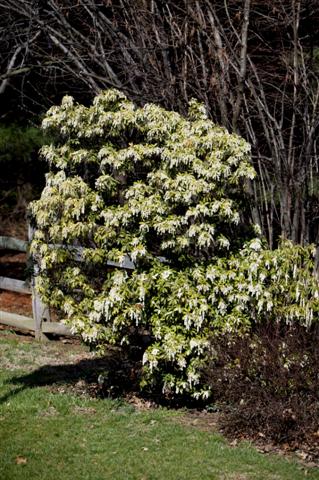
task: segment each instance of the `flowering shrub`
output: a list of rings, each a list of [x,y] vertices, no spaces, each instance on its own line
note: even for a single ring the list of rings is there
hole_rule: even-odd
[[[317,283],[312,275],[313,261],[311,251],[287,244],[275,252],[266,251],[258,238],[254,239],[253,227],[245,225],[244,218],[246,200],[245,183],[256,175],[249,161],[250,146],[242,139],[215,125],[207,118],[202,106],[194,101],[190,105],[188,119],[151,104],[139,109],[118,91],[110,90],[96,97],[91,107],[74,104],[72,97],[64,97],[61,106],[51,108],[43,122],[43,128],[56,138],[55,143],[44,147],[42,152],[50,167],[45,188],[40,199],[30,206],[36,226],[32,251],[39,261],[38,289],[47,303],[60,309],[73,330],[80,333],[84,339],[102,349],[108,344],[129,345],[134,337],[146,331],[150,333],[150,345],[143,351],[144,385],[160,385],[165,394],[190,394],[198,398],[209,396],[209,390],[202,385],[200,372],[209,352],[208,336],[214,331],[245,331],[253,322],[268,316],[278,319],[310,323],[317,308]],[[129,258],[136,268],[132,271],[111,267],[110,263],[124,264]]]

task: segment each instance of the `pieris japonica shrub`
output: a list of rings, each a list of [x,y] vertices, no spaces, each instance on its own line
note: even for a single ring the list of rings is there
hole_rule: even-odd
[[[150,343],[143,353],[144,385],[160,385],[165,394],[190,394],[198,398],[210,395],[201,382],[201,369],[210,352],[208,338],[213,331],[244,331],[265,315],[289,321],[311,322],[317,307],[317,284],[310,271],[313,266],[311,252],[288,244],[276,252],[265,250],[244,216],[247,200],[245,185],[256,175],[249,161],[250,147],[243,139],[214,124],[208,119],[202,106],[194,101],[190,102],[188,119],[151,104],[138,108],[117,90],[109,90],[96,97],[91,107],[75,104],[71,97],[64,97],[61,106],[50,108],[42,126],[56,141],[42,148],[42,153],[51,168],[41,198],[30,206],[36,228],[31,249],[39,264],[37,287],[45,302],[63,312],[69,325],[88,342],[102,349],[109,344],[128,346],[136,336],[146,331],[150,334]],[[128,260],[134,263],[135,270],[120,269],[113,264],[124,265]]]

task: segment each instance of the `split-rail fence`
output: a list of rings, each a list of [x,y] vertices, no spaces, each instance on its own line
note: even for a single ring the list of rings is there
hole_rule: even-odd
[[[41,300],[35,289],[35,279],[33,275],[29,281],[24,281],[16,279],[0,276],[0,290],[7,290],[20,293],[29,294],[32,296],[32,308],[33,314],[32,318],[0,310],[0,324],[7,325],[16,328],[30,330],[35,332],[35,337],[40,340],[46,338],[46,334],[73,335],[68,327],[61,323],[52,321],[49,309]],[[29,242],[12,237],[0,236],[0,249],[10,250],[28,253],[28,246],[32,239],[33,231],[29,227]],[[118,268],[128,270],[133,270],[135,266],[131,259],[127,256],[121,264],[113,261],[107,261],[108,268]],[[76,253],[76,260],[82,262],[82,247],[73,247]],[[61,247],[61,245],[50,245],[52,248]],[[34,265],[34,272],[38,268],[35,260]],[[164,257],[158,257],[161,261],[165,261]]]
[[[50,310],[41,300],[35,289],[33,276],[28,280],[20,280],[8,277],[0,276],[0,290],[4,290],[14,292],[26,294],[30,295],[32,299],[32,317],[21,315],[0,310],[0,324],[19,329],[34,331],[36,339],[41,340],[46,338],[46,334],[68,335],[72,335],[70,329],[65,325],[59,322],[51,321]],[[0,249],[28,253],[28,242],[12,237],[0,236]],[[30,232],[29,241],[31,235]]]

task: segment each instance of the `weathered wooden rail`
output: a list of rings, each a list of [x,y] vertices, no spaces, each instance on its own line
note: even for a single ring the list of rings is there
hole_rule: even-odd
[[[31,330],[35,332],[35,336],[39,339],[44,338],[46,333],[53,333],[61,335],[72,335],[70,329],[61,323],[51,321],[49,309],[42,302],[34,287],[34,277],[32,277],[30,283],[15,279],[0,276],[0,289],[32,295],[32,302],[33,318],[6,312],[0,310],[0,324]],[[33,232],[31,228],[29,230],[29,242],[24,241],[11,237],[0,236],[0,249],[4,249],[24,252],[28,252],[28,245],[32,238]],[[128,270],[135,270],[135,264],[128,255],[119,263],[109,260],[106,264],[112,268],[118,268]],[[49,248],[64,248],[71,249],[74,254],[74,258],[79,262],[83,261],[83,248],[76,246],[65,246],[58,244],[49,244]],[[162,262],[166,263],[167,259],[164,257],[156,257]]]
[[[6,325],[16,328],[29,330],[35,332],[35,337],[40,340],[46,338],[46,334],[51,333],[61,335],[72,335],[70,329],[62,323],[51,321],[50,312],[48,308],[41,300],[34,287],[34,278],[32,277],[30,282],[7,277],[0,276],[0,290],[5,290],[20,293],[28,294],[32,296],[32,306],[33,316],[29,317],[0,310],[0,324]],[[0,249],[10,250],[27,253],[28,247],[28,242],[17,239],[12,237],[0,236]]]

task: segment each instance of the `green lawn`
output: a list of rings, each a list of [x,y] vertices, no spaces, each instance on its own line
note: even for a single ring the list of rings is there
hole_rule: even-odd
[[[0,480],[7,480],[45,480],[102,480],[106,479],[191,480],[224,480],[268,479],[278,480],[319,479],[319,471],[315,469],[306,469],[299,464],[280,457],[263,455],[246,444],[233,448],[218,434],[202,431],[195,427],[182,425],[180,421],[181,413],[160,409],[140,410],[125,402],[105,399],[91,399],[84,395],[77,395],[67,388],[67,380],[61,382],[61,370],[59,370],[60,388],[41,380],[41,367],[49,362],[59,369],[63,368],[63,362],[77,362],[82,354],[89,355],[81,347],[57,344],[40,345],[34,342],[22,342],[0,331]],[[36,386],[37,375],[42,386]]]

